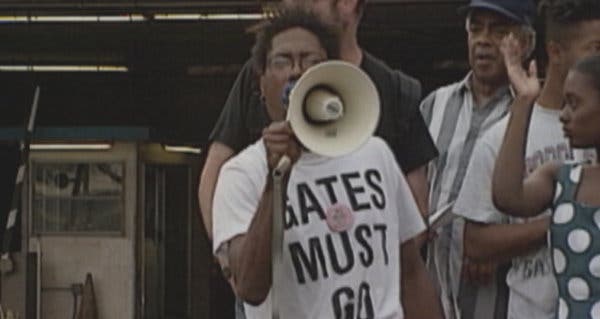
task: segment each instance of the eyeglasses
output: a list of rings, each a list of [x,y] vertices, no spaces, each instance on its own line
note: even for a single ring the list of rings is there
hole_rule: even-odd
[[[267,63],[267,67],[272,70],[278,72],[291,72],[294,68],[297,62],[301,70],[303,71],[315,65],[324,61],[325,59],[322,55],[316,54],[308,54],[302,55],[296,60],[290,55],[283,55],[279,54],[268,58]]]

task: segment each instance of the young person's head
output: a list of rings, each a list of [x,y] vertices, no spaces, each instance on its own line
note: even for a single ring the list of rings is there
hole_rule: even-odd
[[[466,29],[468,37],[468,43],[469,63],[476,81],[496,85],[508,83],[508,79],[502,55],[499,49],[501,40],[512,32],[522,43],[523,47],[528,48],[526,56],[530,53],[535,45],[535,33],[532,27],[535,11],[535,7],[530,0],[473,0],[460,10],[466,13]]]
[[[585,58],[575,63],[569,72],[564,85],[565,103],[561,116],[561,120],[566,137],[569,138],[572,147],[577,148],[600,147],[600,55],[593,55]]]
[[[285,85],[291,80],[299,78],[306,69],[325,60],[339,58],[339,40],[337,30],[324,23],[312,12],[298,8],[289,8],[280,12],[261,28],[257,34],[255,44],[252,50],[252,58],[256,72],[260,80],[260,91],[269,115],[275,121],[285,119],[285,114],[282,98]]]
[[[563,74],[567,73],[569,69],[574,63],[582,58],[595,54],[600,54],[600,1],[596,0],[541,0],[539,7],[539,14],[543,21],[544,38],[547,58],[548,58],[548,66],[556,69]]]

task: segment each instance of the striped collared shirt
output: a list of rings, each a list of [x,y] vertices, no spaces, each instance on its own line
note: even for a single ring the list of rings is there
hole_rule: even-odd
[[[461,81],[438,89],[429,95],[421,104],[421,111],[439,151],[439,157],[430,163],[428,170],[428,179],[430,192],[429,203],[430,209],[434,211],[457,198],[476,142],[487,130],[506,115],[512,99],[508,86],[498,89],[494,96],[483,105],[476,106],[471,86],[471,72]],[[495,288],[491,292],[487,289],[473,289],[472,285],[461,284],[460,279],[462,260],[462,233],[464,221],[458,220],[440,230],[438,238],[429,245],[428,267],[439,283],[440,293],[447,318],[458,318],[469,319],[474,318],[475,309],[482,309],[489,312],[483,317],[481,310],[477,310],[477,318],[498,318],[507,309],[496,309],[507,302]],[[504,285],[504,277],[498,280],[499,286]],[[489,297],[477,297],[484,294]]]

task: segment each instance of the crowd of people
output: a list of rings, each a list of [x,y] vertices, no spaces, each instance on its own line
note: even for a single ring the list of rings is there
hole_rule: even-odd
[[[595,160],[600,147],[600,0],[541,0],[537,7],[531,0],[472,0],[458,12],[464,16],[470,69],[463,79],[435,90],[423,99],[419,81],[389,66],[363,49],[356,39],[366,0],[283,0],[279,11],[259,28],[252,54],[235,81],[210,138],[211,143],[200,179],[199,198],[203,221],[213,245],[213,251],[236,296],[236,318],[271,318],[272,296],[276,293],[281,318],[507,318],[511,319],[600,318],[600,169]],[[325,61],[338,59],[356,65],[371,78],[379,95],[381,113],[375,135],[354,152],[333,158],[310,152],[299,143],[286,119],[283,95],[289,83],[298,79],[306,70]],[[293,167],[284,177],[283,281],[272,292],[272,257],[271,252],[274,186],[270,176],[282,156],[290,158]],[[427,215],[450,204],[455,218],[436,230],[427,225]],[[537,44],[545,50],[544,61],[531,56]],[[332,214],[341,214],[346,224],[331,225]],[[537,33],[543,33],[543,41],[536,43]]]

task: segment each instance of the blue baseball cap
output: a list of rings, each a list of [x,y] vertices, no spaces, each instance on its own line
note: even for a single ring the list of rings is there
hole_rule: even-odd
[[[459,9],[459,13],[464,14],[468,13],[473,9],[483,9],[492,11],[500,14],[518,23],[532,26],[534,21],[536,11],[535,4],[530,0],[471,0],[469,4],[460,8]]]

